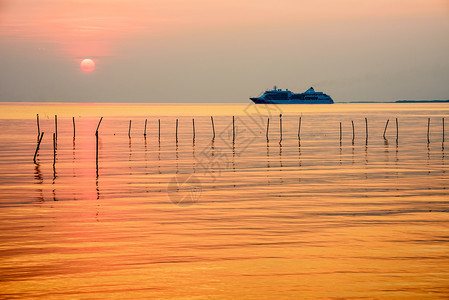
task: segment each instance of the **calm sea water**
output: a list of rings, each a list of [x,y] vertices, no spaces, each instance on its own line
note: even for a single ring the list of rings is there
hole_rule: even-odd
[[[208,298],[284,299],[293,298],[428,298],[449,297],[449,216],[448,136],[443,143],[442,117],[449,126],[449,107],[445,104],[355,104],[275,106],[233,105],[190,105],[42,104],[0,104],[0,295],[5,298],[87,298],[91,299]],[[33,158],[37,143],[36,113],[40,115],[40,130],[45,132],[35,165]],[[52,137],[55,113],[58,117],[57,145],[55,162]],[[103,120],[99,128],[97,161],[95,129],[101,116]],[[270,116],[269,142],[266,138],[267,116]],[[427,119],[431,118],[429,143],[427,139]],[[387,118],[389,122],[386,139],[382,137]],[[399,135],[396,141],[395,117],[399,122]],[[210,116],[214,116],[215,140],[213,136]],[[73,139],[72,116],[76,123],[76,135]],[[301,136],[298,140],[298,122],[301,115]],[[352,143],[352,120],[355,127],[355,139]],[[365,116],[368,121],[368,140],[365,131]],[[280,144],[280,112],[283,130]],[[193,136],[192,117],[195,121],[195,140]],[[131,138],[127,134],[132,119]],[[143,135],[147,118],[147,136]],[[176,118],[179,124],[176,142]],[[341,144],[339,128],[340,121],[342,125]]]

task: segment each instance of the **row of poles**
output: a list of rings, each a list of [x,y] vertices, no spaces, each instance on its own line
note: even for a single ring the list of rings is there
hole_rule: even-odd
[[[396,142],[400,141],[399,140],[399,125],[398,118],[395,118],[396,128]],[[368,141],[368,120],[365,116],[365,136],[366,144]],[[298,139],[301,139],[301,128],[302,116],[300,116],[298,122]],[[442,118],[442,142],[444,142],[445,136],[445,118]],[[352,130],[352,144],[354,144],[355,138],[355,129],[354,122],[355,121],[351,120]],[[427,135],[427,143],[430,143],[430,118],[428,118]],[[268,142],[269,139],[269,130],[270,118],[268,118],[267,121],[266,134],[266,138]],[[389,123],[389,119],[387,119],[383,133],[383,138],[386,139],[386,134]],[[339,139],[341,144],[342,138],[342,122],[339,122]],[[280,142],[282,142],[282,113],[280,116]]]
[[[40,131],[39,115],[37,114],[38,143],[35,152],[33,161],[37,164],[36,159],[40,145],[45,133]],[[54,164],[56,159],[56,154],[58,131],[58,122],[57,115],[55,115],[55,131],[53,134]],[[98,133],[100,125],[104,117],[101,117],[97,126],[95,134],[96,138],[96,160],[98,166]],[[280,113],[279,118],[280,138],[279,143],[281,143],[283,138],[282,115]],[[430,143],[430,127],[431,119],[428,117],[427,128],[427,143]],[[301,130],[302,116],[299,116],[298,125],[298,140],[301,140]],[[232,120],[232,134],[233,144],[235,141],[235,118],[233,115]],[[365,138],[367,144],[368,142],[368,119],[365,117]],[[267,118],[266,135],[267,142],[269,140],[270,117]],[[399,137],[399,127],[398,118],[395,119],[396,125],[396,143],[398,143]],[[354,144],[355,138],[355,130],[354,121],[351,119],[352,129],[352,144]],[[215,140],[215,129],[213,116],[210,116],[213,136],[212,139]],[[195,127],[195,120],[193,117],[192,121],[193,137],[193,141],[195,141],[196,132]],[[339,124],[339,139],[341,145],[342,139],[342,121]],[[386,122],[383,134],[383,138],[386,139],[386,134],[389,123],[389,118]],[[72,116],[73,130],[73,139],[76,135],[75,118]],[[176,119],[176,129],[175,133],[176,143],[178,142],[178,119]],[[442,118],[443,141],[444,143],[445,129],[445,119]],[[161,125],[160,118],[158,121],[158,138],[160,141]],[[147,119],[145,119],[144,133],[143,134],[145,138],[147,134]],[[132,120],[130,120],[128,134],[129,138],[131,138],[131,134]]]
[[[55,131],[53,134],[53,166],[55,165],[56,159],[57,140],[58,132],[58,122],[57,115],[55,115]],[[44,132],[41,132],[40,129],[39,115],[37,113],[37,123],[38,137],[38,141],[33,160],[36,165],[37,163],[36,159],[37,157],[38,151],[44,135]],[[100,125],[103,119],[103,117],[101,117],[97,126],[95,134],[96,138],[96,154],[97,168],[98,166],[98,134]],[[73,137],[75,140],[76,132],[75,119],[76,118],[72,117],[73,129]]]
[[[212,139],[214,140],[216,135],[215,134],[214,118],[211,115],[211,121],[213,137]],[[196,136],[195,124],[195,120],[193,117],[192,121],[192,125],[193,139],[194,141]],[[175,134],[176,142],[178,142],[178,123],[179,125],[178,119],[176,119]],[[235,141],[235,116],[232,117],[233,123],[233,141]],[[158,119],[158,138],[160,141],[161,126],[160,119]],[[128,137],[131,138],[132,119],[129,123]],[[146,137],[147,129],[147,119],[145,119],[144,132],[143,134],[145,138]]]
[[[398,142],[399,136],[399,127],[398,118],[395,118],[396,126],[396,139]],[[298,123],[298,139],[300,139],[301,129],[302,116],[300,116]],[[430,142],[430,118],[428,118],[427,137],[428,144]],[[282,142],[282,137],[283,132],[282,125],[282,114],[280,114],[280,142]],[[269,140],[269,134],[270,118],[267,118],[266,139]],[[354,122],[355,121],[351,120],[352,128],[352,138],[353,144],[355,139],[355,129]],[[211,124],[212,128],[213,140],[215,139],[215,133],[214,120],[211,115]],[[365,117],[365,135],[367,141],[368,139],[368,121]],[[389,123],[389,118],[386,122],[383,134],[383,138],[386,139],[386,133]],[[175,136],[177,142],[178,140],[178,119],[176,119]],[[235,118],[233,115],[233,141],[235,141]],[[446,119],[442,118],[443,141],[444,143],[445,120]],[[193,138],[195,141],[195,121],[196,120],[192,119],[193,133]],[[129,125],[128,136],[131,137],[131,126],[132,122],[130,119]],[[158,119],[158,137],[160,140],[160,119]],[[342,122],[340,122],[340,142],[342,139]],[[145,118],[144,135],[146,137],[147,120]]]

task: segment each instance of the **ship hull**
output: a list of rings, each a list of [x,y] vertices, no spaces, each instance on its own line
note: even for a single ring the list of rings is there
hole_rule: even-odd
[[[334,104],[333,100],[329,99],[315,100],[306,100],[296,99],[276,100],[272,100],[257,98],[249,98],[256,104]]]

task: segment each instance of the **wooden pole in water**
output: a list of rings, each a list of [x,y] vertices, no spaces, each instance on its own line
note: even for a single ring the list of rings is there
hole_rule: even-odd
[[[430,143],[430,118],[428,118],[427,134],[427,143]]]
[[[56,156],[56,135],[57,134],[53,133],[53,146],[54,158],[53,156],[54,161],[53,162],[53,166],[55,166]]]
[[[76,134],[75,121],[74,117],[72,117],[73,131],[73,138],[75,138]]]
[[[98,174],[98,134],[96,134],[96,160],[97,172],[97,176]]]
[[[96,175],[98,179],[98,138],[99,140],[98,134],[99,128],[102,121],[103,117],[101,117],[97,126],[96,133],[95,132],[96,140]],[[130,122],[130,126],[128,135],[129,135],[130,138],[131,119]]]
[[[365,118],[366,135],[366,142],[368,139],[368,122],[366,117]]]
[[[178,142],[178,119],[176,119],[176,142]]]
[[[386,132],[389,122],[389,118],[386,123],[385,128],[383,134],[383,138],[386,139]]]
[[[339,134],[340,132],[339,139],[341,144],[342,136],[342,124],[340,121],[339,126],[339,130],[340,128]]]
[[[213,118],[211,115],[211,121],[213,133],[213,139],[215,139],[215,131]]]
[[[398,118],[396,118],[396,143],[398,143],[398,135],[399,137],[398,132]]]
[[[57,132],[58,131],[57,124],[57,115],[55,115],[55,139],[57,139]]]
[[[270,120],[268,116],[267,121],[267,125],[266,136],[267,142],[269,139],[269,122]]]
[[[355,136],[355,131],[354,124],[353,120],[351,120],[352,126],[352,144],[354,144]]]
[[[40,129],[39,118],[39,114],[37,114],[37,123],[38,137],[40,137]]]
[[[282,127],[282,114],[280,114],[280,139],[279,143],[283,142],[282,141],[282,130],[283,132]]]
[[[129,125],[128,137],[130,138],[131,137],[130,134],[131,128],[132,120],[130,120]]]
[[[298,130],[298,140],[300,140],[300,136],[301,126],[302,116],[299,117]]]
[[[144,137],[146,137],[147,121],[147,119],[145,119],[145,123],[144,132]]]
[[[443,116],[442,121],[442,135],[443,133],[442,137],[442,141],[444,144],[445,138],[445,124],[444,122],[445,120]]]
[[[36,159],[37,154],[42,140],[44,133],[43,131],[40,135],[37,146],[35,152],[33,160],[35,164],[37,164]]]
[[[98,137],[98,131],[103,118],[104,117],[101,117],[99,122],[97,126],[96,133],[95,133]]]
[[[235,140],[235,119],[233,115],[233,143]]]
[[[161,129],[160,124],[160,119],[158,119],[158,139],[160,142],[160,127]]]
[[[195,141],[196,132],[195,131],[195,122],[193,117],[192,119],[193,133],[193,141]]]

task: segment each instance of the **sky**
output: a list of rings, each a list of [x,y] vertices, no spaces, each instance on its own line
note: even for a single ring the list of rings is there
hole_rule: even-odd
[[[201,0],[0,0],[0,102],[156,102],[201,102],[212,103],[243,102],[274,86],[302,93],[311,86],[332,96],[336,102],[357,101],[393,101],[403,99],[449,99],[449,0],[230,0],[224,1]],[[84,59],[92,60],[87,68],[79,66]]]

